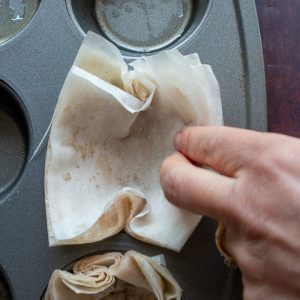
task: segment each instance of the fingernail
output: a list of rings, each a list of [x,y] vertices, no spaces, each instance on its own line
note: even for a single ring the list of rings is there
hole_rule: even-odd
[[[181,149],[182,135],[181,131],[179,132],[177,132],[174,139],[174,148],[178,151],[182,150]]]

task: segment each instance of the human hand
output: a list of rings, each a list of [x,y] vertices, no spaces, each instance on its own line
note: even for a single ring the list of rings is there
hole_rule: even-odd
[[[300,299],[300,144],[300,140],[286,136],[225,127],[192,127],[185,129],[175,136],[174,145],[177,152],[165,160],[161,169],[161,184],[167,199],[174,204],[182,208],[211,217],[225,224],[226,228],[223,237],[222,243],[227,252],[234,258],[242,273],[245,300],[275,299]],[[215,172],[201,166],[209,167]]]

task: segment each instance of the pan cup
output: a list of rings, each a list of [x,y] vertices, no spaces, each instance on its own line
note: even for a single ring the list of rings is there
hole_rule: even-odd
[[[0,80],[0,154],[0,168],[3,172],[0,172],[0,203],[18,180],[24,168],[28,154],[29,144],[29,125],[27,114],[19,96],[7,84]]]
[[[186,39],[201,23],[209,7],[211,0],[153,0],[149,1],[139,0],[125,0],[121,1],[115,0],[66,0],[67,7],[71,18],[74,24],[83,36],[90,30],[102,35],[114,43],[127,54],[138,53],[151,53],[166,48],[174,47]]]
[[[40,0],[29,0],[25,1],[21,0],[0,0],[0,44],[5,42],[14,36],[19,32],[22,31],[34,16],[40,4]]]

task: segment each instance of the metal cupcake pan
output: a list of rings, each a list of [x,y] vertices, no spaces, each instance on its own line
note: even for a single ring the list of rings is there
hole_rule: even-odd
[[[41,298],[54,269],[62,268],[78,258],[92,253],[106,251],[124,251],[134,249],[148,255],[164,254],[169,269],[183,288],[185,299],[241,299],[242,289],[239,271],[226,267],[214,244],[214,232],[217,225],[214,221],[204,218],[179,254],[171,251],[135,240],[124,233],[97,243],[73,246],[66,246],[49,248],[48,243],[44,202],[44,165],[46,149],[46,141],[32,160],[32,156],[48,127],[62,86],[82,41],[84,32],[89,29],[107,36],[95,18],[95,6],[89,6],[90,13],[85,16],[77,17],[82,5],[91,5],[94,1],[72,0],[42,0],[34,16],[22,30],[8,40],[0,44],[0,293],[0,299],[33,300]],[[264,72],[260,36],[254,0],[194,0],[190,19],[180,36],[176,36],[168,45],[161,43],[160,48],[178,47],[184,54],[198,52],[203,63],[211,64],[221,86],[225,125],[266,130],[266,104]],[[140,55],[141,48],[120,45],[124,55],[129,59]],[[146,1],[155,5],[160,1]],[[106,4],[110,1],[114,4],[114,0],[103,0]],[[0,4],[9,0],[1,0]]]

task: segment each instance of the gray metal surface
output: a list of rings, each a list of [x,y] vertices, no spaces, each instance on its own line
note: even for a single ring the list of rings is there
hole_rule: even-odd
[[[33,161],[27,162],[21,176],[10,190],[0,196],[0,266],[4,269],[12,291],[13,299],[22,300],[34,300],[40,298],[54,269],[61,268],[78,257],[94,252],[106,250],[122,250],[135,249],[149,255],[164,254],[169,268],[184,290],[186,299],[241,299],[241,286],[238,272],[227,268],[215,248],[214,239],[215,222],[205,218],[200,224],[181,252],[177,253],[137,241],[122,233],[105,241],[87,245],[48,248],[43,184],[46,147],[45,143]],[[262,130],[266,130],[266,106],[264,73],[260,38],[254,0],[210,0],[207,12],[203,21],[192,24],[187,36],[175,44],[184,54],[199,52],[202,62],[211,64],[221,86],[225,124],[238,127],[244,127]],[[9,41],[0,45],[0,78],[15,90],[20,97],[27,112],[25,116],[30,133],[28,139],[30,154],[37,147],[49,124],[61,87],[83,39],[82,35],[71,20],[65,2],[61,0],[43,0],[36,14],[26,28]],[[126,52],[127,56],[137,56]]]

